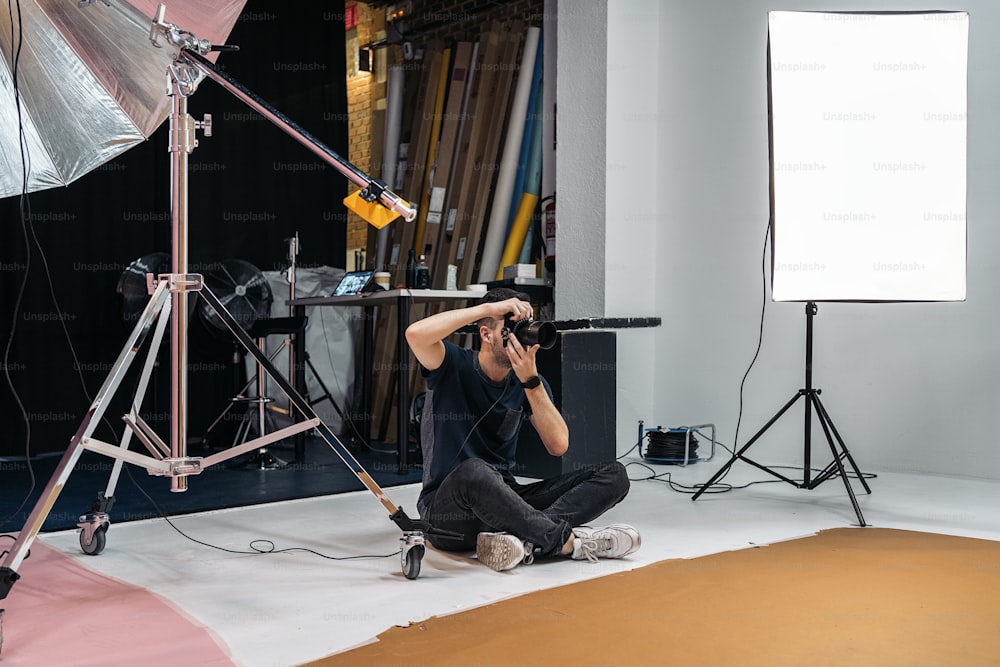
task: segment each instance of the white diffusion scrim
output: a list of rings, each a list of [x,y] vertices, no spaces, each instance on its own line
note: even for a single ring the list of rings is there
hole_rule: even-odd
[[[962,301],[966,294],[966,141],[968,14],[963,12],[884,14],[797,12],[769,12],[769,87],[772,137],[771,160],[773,194],[772,299],[779,301],[855,300],[860,301]]]

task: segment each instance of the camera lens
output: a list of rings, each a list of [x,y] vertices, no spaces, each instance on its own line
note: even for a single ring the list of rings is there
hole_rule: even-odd
[[[517,339],[523,346],[538,345],[542,349],[547,350],[551,348],[555,345],[557,333],[555,326],[551,322],[533,321],[522,320],[515,323],[512,331]]]

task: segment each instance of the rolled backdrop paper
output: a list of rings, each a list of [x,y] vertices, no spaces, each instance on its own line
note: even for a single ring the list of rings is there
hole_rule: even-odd
[[[543,40],[540,36],[538,43],[525,121],[525,128],[522,139],[514,184],[512,192],[510,213],[508,217],[507,230],[508,235],[512,227],[523,195],[526,189],[538,195],[538,189],[529,189],[526,182],[529,177],[529,162],[531,158],[534,127],[537,119],[537,114],[540,109],[542,68],[543,64],[542,51]]]
[[[504,267],[518,263],[530,263],[530,249],[529,234],[534,213],[538,204],[541,185],[541,129],[537,114],[534,109],[529,117],[526,147],[528,151],[524,172],[523,189],[497,272],[497,280],[502,279]],[[536,99],[536,107],[540,107],[539,103],[540,99]],[[540,75],[540,69],[535,71]]]
[[[547,28],[543,32],[543,52],[549,56],[543,58],[542,103],[541,123],[542,135],[542,184],[540,192],[543,209],[547,206],[554,212],[556,158],[555,137],[556,84],[557,78],[555,53],[557,52],[557,18],[553,18],[552,22],[547,22]],[[540,221],[541,233],[537,235],[545,240],[545,247],[542,253],[544,259],[555,254],[555,236],[549,237],[549,232],[544,217]],[[549,265],[543,260],[541,276],[548,277]]]
[[[420,206],[418,212],[413,246],[418,256],[423,254],[427,216],[430,200],[430,189],[439,138],[450,68],[451,54],[451,49],[444,49],[441,55],[438,81],[429,147],[421,192]],[[419,159],[420,155],[414,158]]]
[[[388,75],[386,117],[386,135],[384,139],[381,179],[389,189],[395,191],[400,184],[395,181],[398,173],[399,149],[402,117],[404,72],[400,66],[394,65],[389,68]],[[376,257],[375,268],[380,271],[384,269],[389,237],[389,226],[383,226],[378,230],[376,244]]]
[[[505,240],[514,184],[532,83],[534,67],[540,33],[540,28],[528,27],[526,34],[515,92],[507,125],[507,131],[491,211],[489,216],[478,277],[479,282],[493,281],[498,270]]]
[[[539,79],[538,84],[539,90],[535,100],[535,104],[532,117],[530,151],[526,169],[525,182],[525,195],[530,194],[535,196],[529,217],[529,223],[520,241],[520,255],[515,259],[515,263],[528,264],[532,262],[532,242],[536,221],[536,214],[542,186],[543,154],[542,133],[543,113],[542,86],[543,82]],[[541,80],[542,74],[542,67],[536,67],[536,74]],[[543,57],[541,44],[539,50],[539,58]],[[503,262],[500,268],[507,266]]]
[[[504,250],[500,264],[497,270],[495,280],[503,279],[503,267],[518,263],[530,224],[532,215],[538,203],[538,195],[525,192],[516,213],[514,222]]]

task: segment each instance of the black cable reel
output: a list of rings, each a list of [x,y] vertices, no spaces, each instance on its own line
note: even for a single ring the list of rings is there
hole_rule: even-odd
[[[672,428],[666,429],[660,427],[648,431],[645,453],[640,447],[640,454],[644,460],[654,463],[684,465],[698,462],[698,440],[690,428]]]

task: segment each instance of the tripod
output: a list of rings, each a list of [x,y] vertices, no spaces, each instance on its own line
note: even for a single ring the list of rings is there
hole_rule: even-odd
[[[808,302],[805,307],[806,319],[805,386],[799,390],[743,447],[736,451],[727,463],[705,484],[693,495],[692,500],[696,500],[728,471],[737,460],[742,460],[785,482],[798,488],[813,489],[838,474],[842,479],[861,527],[867,526],[843,464],[846,459],[868,495],[871,490],[828,414],[819,397],[821,390],[812,386],[813,336],[813,319],[818,310],[815,302]],[[746,451],[801,398],[805,398],[803,480],[799,482],[777,472],[745,456]],[[811,475],[811,442],[812,414],[814,409],[833,456],[832,462],[812,479]]]
[[[84,552],[95,556],[103,551],[118,477],[125,461],[144,468],[152,475],[169,477],[173,493],[187,491],[189,476],[198,474],[214,465],[315,427],[319,434],[390,514],[390,519],[402,530],[400,556],[405,578],[416,579],[424,552],[424,533],[452,534],[432,527],[429,523],[408,517],[386,494],[292,385],[277,370],[215,294],[205,284],[201,275],[188,273],[188,156],[197,145],[197,129],[210,136],[211,116],[196,122],[187,112],[187,102],[204,76],[213,79],[229,92],[259,112],[365,190],[361,198],[412,219],[417,215],[410,205],[311,137],[274,109],[216,68],[203,54],[231,47],[214,46],[164,20],[165,5],[160,4],[149,34],[155,47],[161,38],[179,50],[167,72],[172,109],[170,117],[172,265],[170,274],[146,275],[151,298],[19,534],[0,562],[0,599],[4,599],[20,576],[17,571],[84,449],[115,459],[110,481],[89,512],[80,518],[80,546]],[[187,454],[187,422],[188,296],[199,293],[241,345],[289,398],[302,421],[206,458]],[[169,441],[162,440],[139,414],[158,350],[167,330],[170,323],[171,375],[171,420]],[[122,417],[126,427],[118,446],[93,438],[96,429],[134,360],[145,346],[149,345],[130,411]],[[133,436],[142,443],[148,455],[128,450]]]
[[[348,419],[337,403],[312,361],[301,336],[297,336],[291,345],[286,345],[288,356],[289,377],[296,377],[310,406],[316,406],[327,400],[345,425]],[[289,304],[288,313],[289,317],[296,317],[296,307],[290,304],[297,298],[296,288],[297,280],[297,259],[301,246],[297,231],[294,236],[287,239],[288,249],[287,257],[289,265],[285,273],[289,288]],[[319,386],[322,392],[320,396],[314,399],[309,396],[305,373],[306,368],[312,373],[312,377]],[[297,436],[296,449],[297,459],[302,460],[300,440],[302,436]],[[290,401],[288,407],[290,414],[293,408]],[[300,356],[304,364],[298,362]]]

